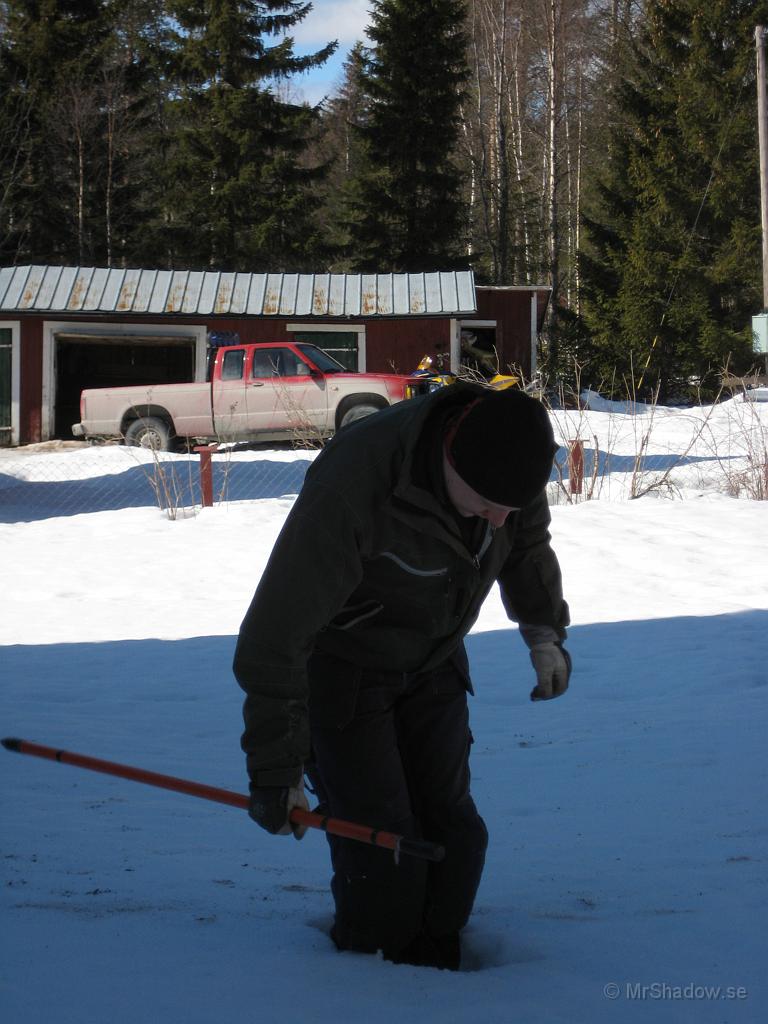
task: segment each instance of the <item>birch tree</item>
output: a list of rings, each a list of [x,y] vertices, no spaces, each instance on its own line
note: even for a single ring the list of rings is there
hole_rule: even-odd
[[[28,173],[28,143],[32,121],[31,102],[10,78],[2,73],[0,68],[0,264],[15,263],[24,243],[24,225],[18,213],[19,192]]]
[[[581,288],[579,261],[581,208],[585,174],[591,166],[591,137],[597,139],[605,105],[600,90],[600,76],[611,3],[615,6],[620,0],[471,0],[469,16],[471,75],[469,96],[463,107],[463,156],[471,169],[469,202],[473,232],[470,249],[476,255],[479,277],[495,284],[546,283],[553,289],[547,324],[548,354],[553,365],[561,361],[558,349],[564,322],[579,312]]]

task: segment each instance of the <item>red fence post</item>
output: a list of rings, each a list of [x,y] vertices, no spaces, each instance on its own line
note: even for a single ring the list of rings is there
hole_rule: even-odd
[[[568,441],[568,454],[569,486],[571,495],[582,494],[584,473],[584,442],[578,439]]]
[[[212,454],[218,449],[218,444],[195,446],[194,451],[200,454],[200,483],[201,489],[202,507],[213,507],[213,499]]]

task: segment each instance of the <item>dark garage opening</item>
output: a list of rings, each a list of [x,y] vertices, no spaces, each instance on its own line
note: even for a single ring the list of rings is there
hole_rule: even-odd
[[[55,335],[56,347],[55,360],[56,376],[54,438],[69,439],[73,437],[71,426],[80,420],[80,392],[86,388],[113,387],[148,384],[191,382],[195,376],[195,339],[190,337],[148,336],[90,336],[60,334]]]

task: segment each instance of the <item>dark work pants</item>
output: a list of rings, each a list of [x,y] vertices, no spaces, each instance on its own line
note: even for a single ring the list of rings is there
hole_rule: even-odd
[[[438,937],[456,934],[468,921],[482,872],[488,833],[471,797],[468,760],[471,737],[468,724],[466,656],[461,649],[453,659],[431,672],[411,675],[362,671],[321,655],[310,660],[313,762],[306,771],[326,814],[444,845],[447,854],[440,864],[405,856],[396,865],[392,852],[329,835],[333,870],[332,889],[336,910],[334,937],[338,947],[395,956],[421,932]]]

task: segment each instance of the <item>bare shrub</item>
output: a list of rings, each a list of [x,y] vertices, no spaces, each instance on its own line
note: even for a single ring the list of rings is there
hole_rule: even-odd
[[[723,480],[725,493],[733,497],[764,501],[768,500],[768,427],[763,422],[757,403],[753,401],[748,386],[743,382],[740,394],[736,392],[728,407],[725,435],[712,428],[710,432],[710,445]]]
[[[139,446],[126,443],[126,448],[134,457],[141,469],[154,495],[157,506],[171,521],[195,514],[197,508],[194,504],[190,506],[185,503],[185,488],[179,468],[178,457],[160,450],[158,446],[149,443]],[[194,492],[194,483],[191,454],[188,450],[188,456],[185,463],[187,476],[187,493],[191,496]],[[151,453],[152,461],[148,464],[138,457],[137,451],[147,451]],[[125,444],[125,436],[121,439]]]

